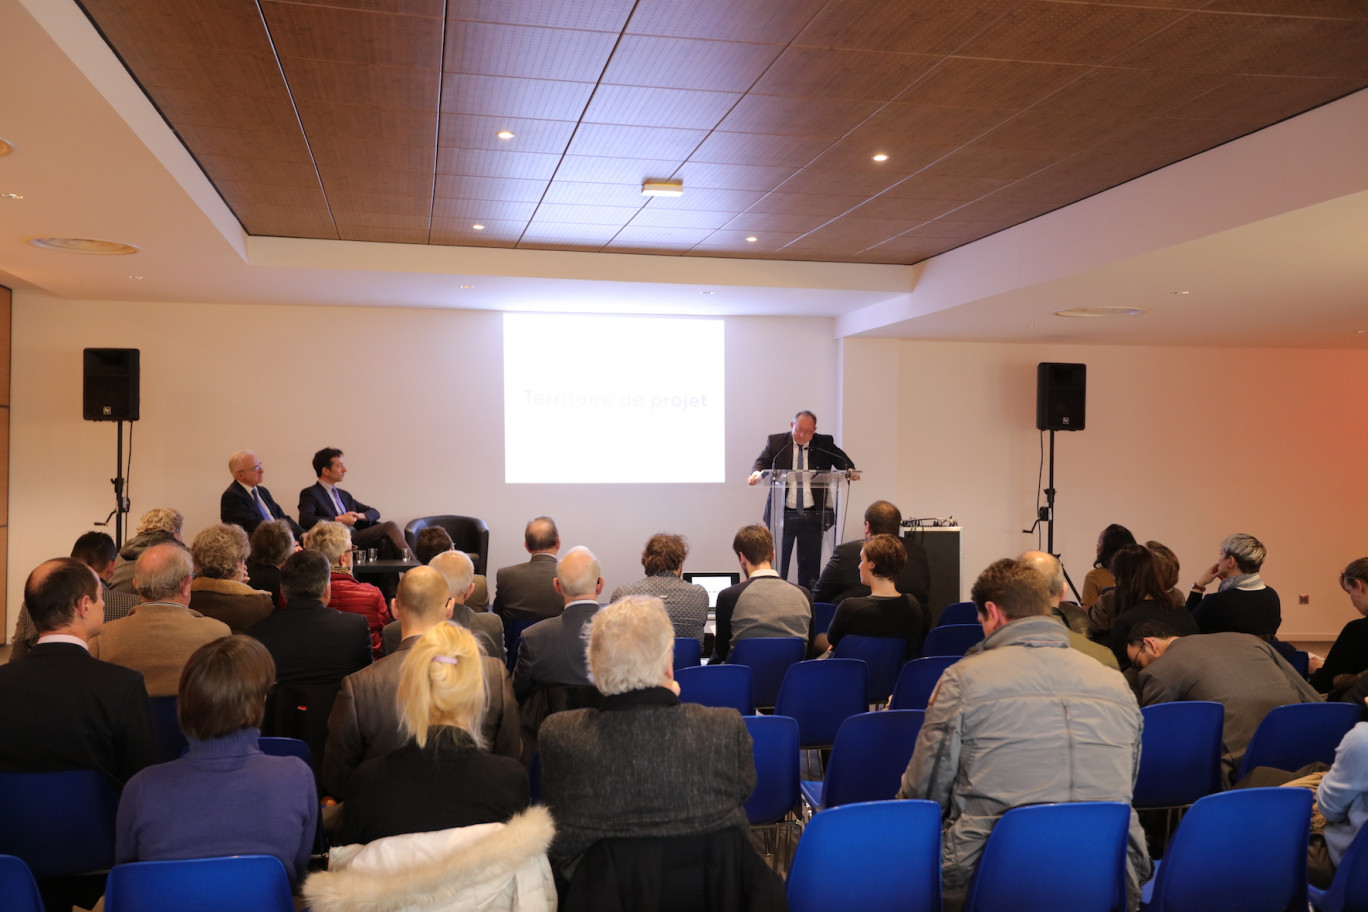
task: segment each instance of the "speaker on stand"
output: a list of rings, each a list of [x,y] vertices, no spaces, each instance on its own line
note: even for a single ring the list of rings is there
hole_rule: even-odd
[[[123,422],[130,421],[130,450],[131,446],[131,424],[140,418],[140,349],[86,348],[83,352],[83,419],[91,421],[116,421],[117,446],[116,451],[116,476],[110,480],[115,489],[116,507],[106,518],[104,525],[114,518],[116,547],[122,547],[130,504],[124,493]]]
[[[1041,432],[1049,430],[1049,480],[1044,492],[1046,496],[1046,506],[1040,510],[1035,523],[1045,522],[1047,528],[1047,552],[1059,558],[1054,548],[1055,460],[1055,432],[1060,431],[1082,431],[1086,425],[1086,396],[1087,364],[1042,362],[1037,365],[1037,393],[1036,426]],[[1065,569],[1064,574],[1068,587],[1077,592]]]

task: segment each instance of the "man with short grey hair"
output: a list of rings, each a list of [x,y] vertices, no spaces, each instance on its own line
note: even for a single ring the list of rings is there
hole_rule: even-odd
[[[1266,547],[1252,535],[1237,532],[1221,542],[1218,560],[1193,585],[1186,604],[1202,633],[1236,632],[1253,634],[1269,641],[1274,638],[1281,624],[1280,600],[1277,592],[1263,582],[1260,573],[1266,554]],[[1220,582],[1216,592],[1205,596],[1205,589],[1218,578]]]
[[[556,524],[550,517],[540,516],[528,522],[525,528],[524,545],[530,556],[527,562],[497,569],[492,610],[506,621],[533,621],[554,617],[562,611],[563,603],[553,584],[561,542]]]
[[[513,676],[514,691],[521,702],[538,686],[549,685],[585,686],[590,684],[583,645],[583,631],[600,607],[597,601],[604,585],[598,560],[589,549],[581,546],[572,549],[558,562],[553,586],[565,603],[561,615],[535,623],[523,632]]]
[[[297,522],[285,513],[272,497],[268,489],[261,483],[264,477],[264,467],[252,450],[240,450],[230,457],[228,466],[234,480],[224,491],[220,500],[220,522],[240,525],[250,536],[262,521],[286,520],[297,541],[303,534],[303,530]]]
[[[450,621],[470,630],[475,636],[481,652],[502,662],[506,662],[506,651],[503,622],[498,616],[488,612],[472,610],[466,603],[476,588],[473,564],[464,552],[449,550],[440,553],[430,559],[428,565],[444,578],[449,588],[449,596],[453,601]],[[385,626],[382,632],[382,646],[385,655],[392,655],[401,642],[401,622],[397,620]]]
[[[1034,569],[1045,579],[1051,600],[1051,615],[1068,629],[1069,646],[1090,656],[1109,668],[1119,671],[1119,663],[1110,649],[1089,639],[1084,635],[1068,627],[1067,621],[1059,607],[1065,591],[1065,577],[1062,565],[1057,558],[1047,552],[1029,551],[1022,554],[1018,559],[1021,563]]]

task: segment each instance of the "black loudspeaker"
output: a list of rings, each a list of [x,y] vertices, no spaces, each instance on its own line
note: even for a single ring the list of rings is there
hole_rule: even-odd
[[[1087,369],[1085,364],[1044,362],[1038,364],[1037,379],[1037,404],[1036,425],[1039,430],[1082,431],[1085,427],[1086,389]]]
[[[140,349],[85,348],[84,353],[83,419],[94,421],[138,421],[140,413]]]

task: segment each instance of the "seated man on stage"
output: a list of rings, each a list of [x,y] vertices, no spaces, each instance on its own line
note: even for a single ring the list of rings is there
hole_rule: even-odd
[[[285,519],[296,539],[302,536],[303,530],[273,499],[269,491],[261,483],[264,477],[264,468],[252,450],[241,450],[230,457],[229,468],[234,480],[222,494],[220,504],[220,519],[222,523],[239,525],[250,536],[261,522],[277,519]]]
[[[826,491],[821,485],[811,485],[805,477],[787,486],[783,522],[783,538],[780,553],[781,564],[779,575],[786,580],[795,540],[798,557],[797,584],[809,589],[815,588],[821,568],[821,534],[836,521],[832,510],[826,503]],[[747,483],[754,486],[760,479],[762,472],[776,470],[854,470],[853,462],[834,442],[832,436],[815,434],[816,418],[812,412],[804,410],[794,415],[789,432],[769,435],[765,448],[755,461]],[[767,500],[764,521],[771,525],[770,504]],[[858,479],[859,473],[852,472],[851,479]]]
[[[350,528],[353,545],[358,548],[378,548],[380,559],[401,559],[407,545],[401,531],[395,523],[389,521],[381,522],[379,511],[358,501],[348,492],[337,487],[347,472],[342,451],[335,448],[323,448],[315,454],[312,461],[318,480],[315,484],[302,490],[299,497],[300,524],[306,531],[321,521],[336,521]]]

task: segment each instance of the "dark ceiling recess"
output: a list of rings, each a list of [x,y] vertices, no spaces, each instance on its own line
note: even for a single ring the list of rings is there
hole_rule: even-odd
[[[1106,4],[1031,0],[640,0],[211,0],[82,0],[85,9],[251,234],[384,242],[869,263],[910,264],[1017,224],[1368,86],[1368,5],[1357,0],[1115,0]],[[639,190],[646,179],[682,179],[680,198],[647,198]]]

